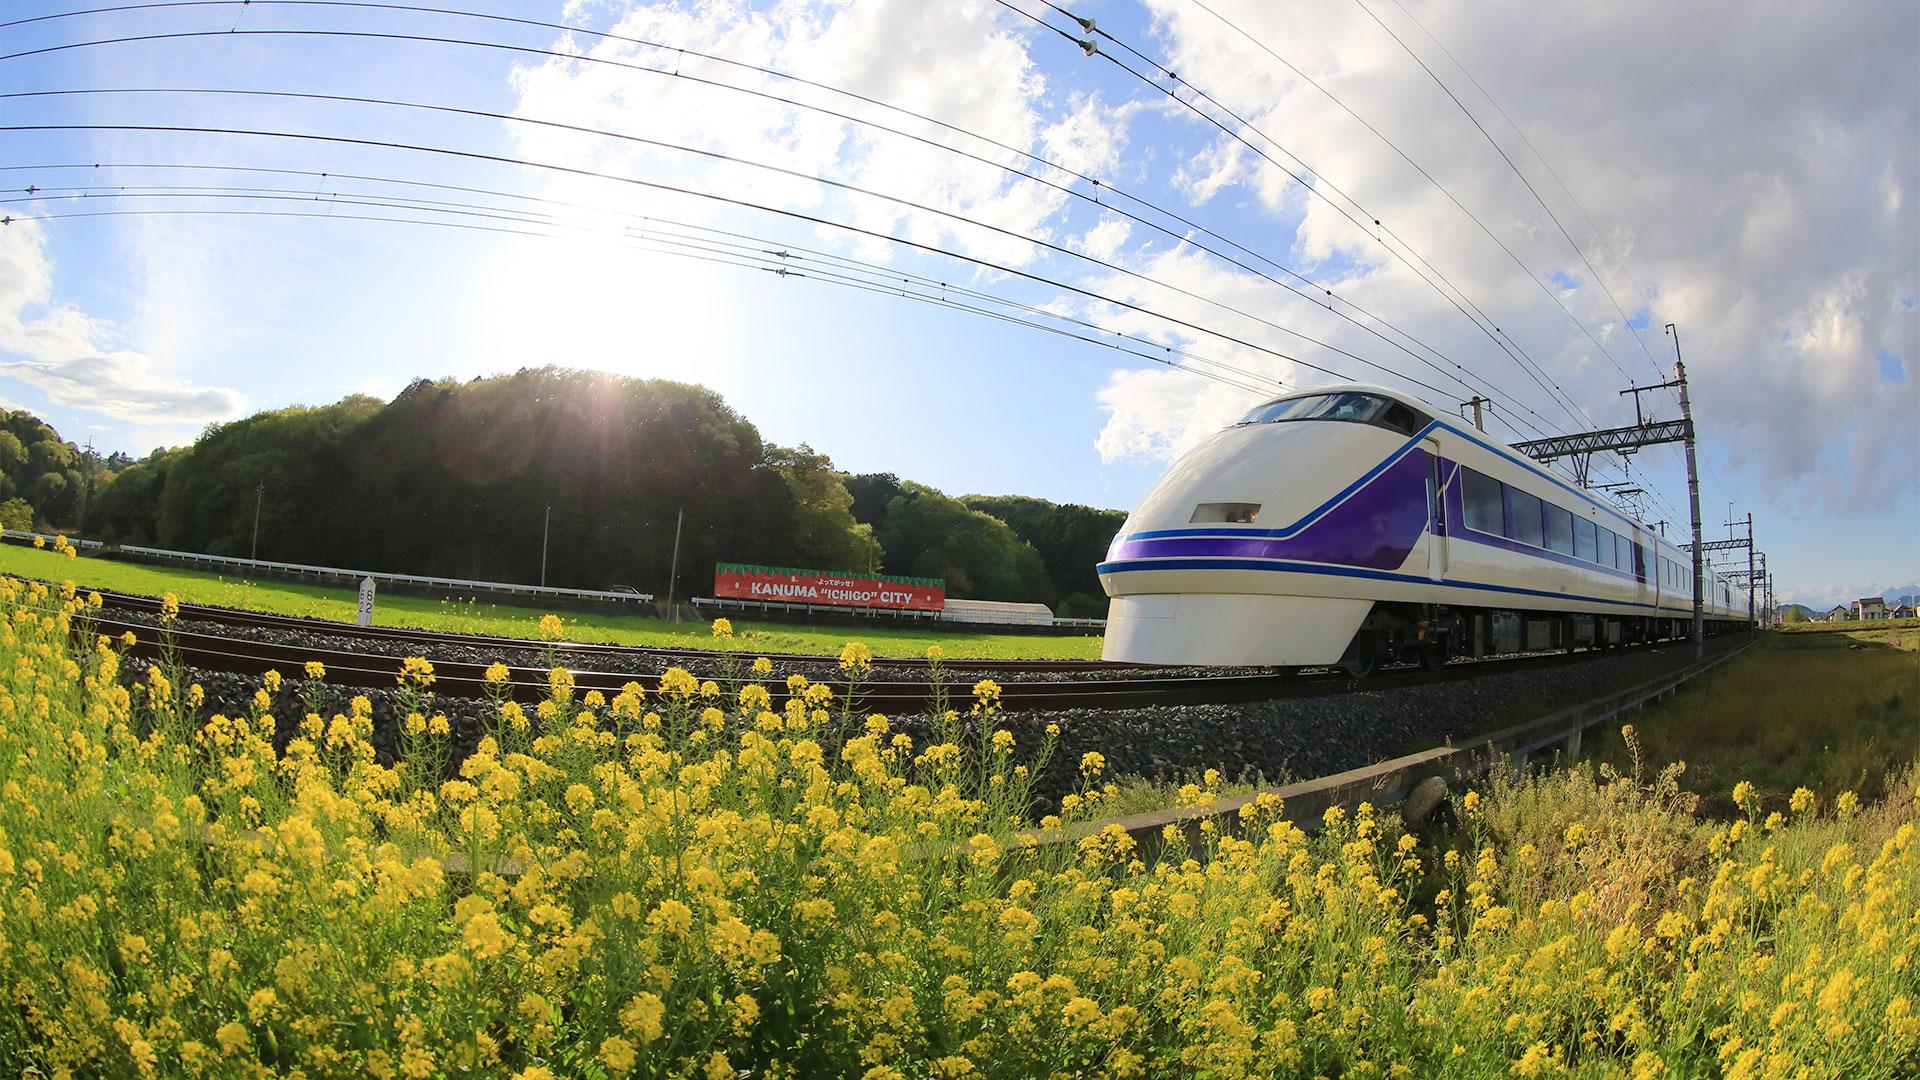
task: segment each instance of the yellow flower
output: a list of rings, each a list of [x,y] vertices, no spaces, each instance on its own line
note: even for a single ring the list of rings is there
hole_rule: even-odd
[[[643,1046],[660,1038],[663,1032],[664,1003],[661,998],[650,992],[643,991],[633,997],[621,1011],[620,1018],[627,1031]]]
[[[304,668],[306,677],[311,680],[319,680],[325,677],[325,667],[323,663],[317,660],[310,660],[305,663]]]
[[[556,615],[548,614],[541,617],[538,623],[538,630],[541,637],[547,640],[559,640],[565,632],[563,621]]]
[[[839,666],[842,670],[863,673],[871,669],[873,657],[870,649],[861,642],[849,642],[843,648],[839,657]]]
[[[754,660],[751,666],[752,672],[757,675],[764,676],[770,674],[772,670],[772,664],[769,658],[765,657],[759,657]]]
[[[1755,789],[1751,782],[1743,780],[1735,785],[1732,792],[1732,799],[1737,806],[1744,810],[1753,810],[1755,801]]]
[[[1105,760],[1103,755],[1098,752],[1089,751],[1083,755],[1080,764],[1080,772],[1089,777],[1097,776],[1105,768]]]
[[[245,1026],[236,1021],[229,1021],[216,1030],[215,1038],[223,1052],[230,1055],[236,1053],[250,1043],[251,1039]]]
[[[598,1056],[601,1063],[614,1073],[624,1073],[630,1071],[634,1066],[637,1056],[634,1044],[619,1036],[612,1036],[602,1041],[599,1048]]]
[[[734,635],[733,627],[729,619],[723,617],[714,619],[711,625],[711,633],[714,638],[724,640],[732,639]]]
[[[1835,813],[1842,818],[1850,818],[1860,811],[1860,803],[1858,795],[1852,791],[1844,791],[1835,799]]]
[[[1789,802],[1789,809],[1796,814],[1805,813],[1813,807],[1816,797],[1814,792],[1804,786],[1795,788]]]
[[[513,945],[514,937],[501,925],[497,914],[489,909],[477,913],[468,920],[463,933],[464,940],[476,959],[486,960],[500,955]]]
[[[1001,686],[991,679],[982,679],[973,686],[972,693],[975,699],[971,711],[976,715],[984,715],[993,713],[999,708],[1001,693]]]
[[[505,683],[510,678],[510,671],[505,664],[497,661],[488,666],[484,671],[483,678],[486,683],[497,685]]]
[[[432,685],[435,680],[433,665],[423,657],[408,657],[403,659],[401,670],[396,680],[402,687],[424,688]]]
[[[278,693],[283,685],[283,679],[277,669],[270,669],[263,677],[263,687],[269,694]]]
[[[160,615],[163,621],[171,621],[179,616],[180,602],[176,594],[169,591],[163,595]]]

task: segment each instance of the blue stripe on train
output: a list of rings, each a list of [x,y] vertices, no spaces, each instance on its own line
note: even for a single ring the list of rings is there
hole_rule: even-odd
[[[1605,605],[1655,613],[1661,609],[1656,605],[1614,600],[1583,595],[1451,579],[1437,580],[1424,576],[1359,568],[1255,559],[1143,559],[1115,562],[1103,562],[1096,567],[1099,574],[1165,570],[1222,569],[1273,571],[1347,577],[1535,596]]]

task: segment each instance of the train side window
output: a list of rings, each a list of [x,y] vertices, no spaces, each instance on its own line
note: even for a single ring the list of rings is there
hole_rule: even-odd
[[[1542,499],[1509,486],[1506,490],[1506,502],[1505,534],[1508,538],[1537,547],[1545,546],[1542,520]]]
[[[1573,519],[1569,511],[1554,505],[1546,504],[1545,509],[1547,547],[1556,552],[1569,555],[1574,554]]]
[[[1465,524],[1469,529],[1492,535],[1504,535],[1502,483],[1463,466],[1461,470]]]
[[[1202,503],[1197,505],[1190,519],[1190,523],[1233,523],[1250,524],[1256,522],[1261,504],[1241,503]]]
[[[1594,522],[1585,518],[1574,520],[1574,554],[1580,559],[1591,562],[1597,561],[1597,528]]]

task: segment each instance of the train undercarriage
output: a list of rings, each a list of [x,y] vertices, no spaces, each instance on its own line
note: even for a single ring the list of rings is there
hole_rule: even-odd
[[[1692,627],[1690,617],[1618,616],[1418,604],[1376,603],[1337,665],[1356,677],[1364,677],[1387,663],[1417,663],[1434,670],[1455,659],[1543,651],[1610,648],[1689,637]],[[1709,637],[1750,628],[1748,621],[1707,615],[1705,629]]]

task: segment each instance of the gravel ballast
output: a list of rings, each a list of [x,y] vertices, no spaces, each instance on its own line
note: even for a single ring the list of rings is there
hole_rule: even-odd
[[[1181,782],[1213,767],[1230,780],[1269,784],[1328,775],[1430,747],[1468,744],[1474,737],[1652,679],[1690,663],[1691,646],[1680,643],[1612,655],[1583,657],[1566,664],[1382,691],[1362,691],[1249,703],[1021,712],[1001,715],[998,722],[1017,737],[1016,760],[1025,760],[1042,745],[1048,725],[1059,725],[1058,742],[1036,785],[1036,796],[1050,804],[1082,786],[1077,767],[1084,753],[1097,750],[1106,760],[1106,776],[1136,775],[1157,781]],[[397,695],[393,689],[327,686],[320,695],[323,715],[345,712],[352,697],[363,694],[374,704],[374,747],[382,760],[391,761],[396,751]],[[435,696],[431,708],[450,720],[453,768],[477,745],[490,704],[482,700]],[[184,681],[200,683],[207,696],[203,714],[246,712],[259,678],[188,668]],[[298,724],[300,679],[290,671],[278,703],[276,743],[283,748]],[[926,745],[932,729],[925,716],[891,716],[892,729],[912,735],[916,746]],[[965,711],[971,680],[956,670],[951,685],[954,707]],[[128,657],[122,675],[129,682],[145,677],[146,661]],[[1731,637],[1707,643],[1710,654],[1740,641]],[[488,654],[474,662],[514,659]]]

